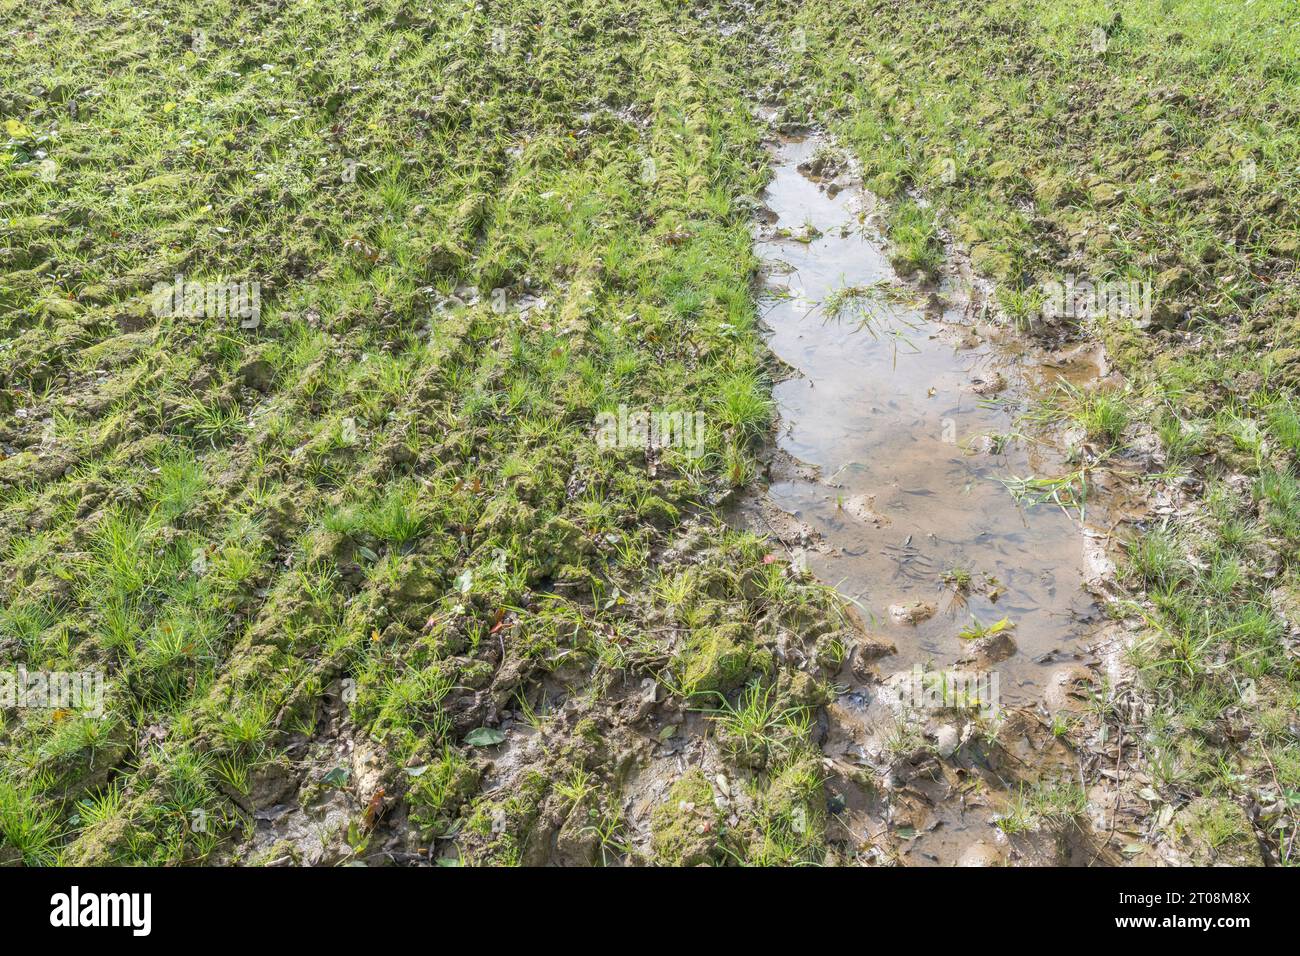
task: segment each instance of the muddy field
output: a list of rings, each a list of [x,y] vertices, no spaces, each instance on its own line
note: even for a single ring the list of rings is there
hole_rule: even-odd
[[[1285,0],[1123,2],[855,0],[705,4],[618,0],[93,3],[0,3],[0,693],[0,864],[303,865],[1292,865],[1300,795],[1300,406],[1300,100],[1300,14]]]

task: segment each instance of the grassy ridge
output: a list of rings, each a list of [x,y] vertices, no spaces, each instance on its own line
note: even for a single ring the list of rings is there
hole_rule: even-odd
[[[29,862],[197,862],[240,845],[257,807],[343,788],[353,801],[344,836],[352,853],[366,855],[381,818],[408,833],[411,851],[453,832],[467,861],[535,861],[559,831],[580,854],[624,854],[618,748],[604,740],[617,690],[654,677],[682,702],[758,680],[785,687],[770,649],[780,622],[795,614],[813,636],[831,608],[821,589],[791,578],[757,538],[724,534],[706,509],[753,475],[752,453],[770,414],[747,280],[752,266],[745,196],[761,183],[756,129],[717,53],[716,30],[676,3],[561,0],[468,4],[163,2],[148,9],[112,0],[77,7],[7,3],[0,146],[0,643],[7,666],[107,674],[106,720],[41,709],[6,711],[0,735],[0,858]],[[793,859],[819,854],[818,783],[798,748],[786,747],[740,820],[690,839],[692,858]],[[473,745],[507,708],[526,713],[557,742],[513,794],[482,794],[483,751]],[[704,454],[596,446],[595,418],[620,406],[705,413]],[[149,295],[179,274],[193,281],[258,280],[262,307],[256,328],[221,316],[156,315]],[[379,768],[372,780],[318,754],[351,727]],[[669,811],[656,844],[671,862],[684,852]],[[691,536],[666,558],[674,527],[698,512]],[[542,681],[573,702],[552,721]],[[346,703],[344,729],[329,716]]]
[[[1120,611],[1145,617],[1149,627],[1134,655],[1151,713],[1131,720],[1128,739],[1140,739],[1158,807],[1205,797],[1218,802],[1212,842],[1254,834],[1291,862],[1300,780],[1296,715],[1300,708],[1296,636],[1300,629],[1300,440],[1295,392],[1300,383],[1300,246],[1300,100],[1300,13],[1287,2],[987,2],[854,0],[769,5],[765,20],[792,75],[769,69],[762,78],[789,100],[788,116],[826,116],[863,161],[871,188],[910,207],[909,193],[920,189],[978,269],[998,280],[999,303],[1012,318],[1028,320],[1042,309],[1042,283],[1069,276],[1150,283],[1156,304],[1148,317],[1107,316],[1090,325],[1130,383],[1128,413],[1090,437],[1120,442],[1129,419],[1157,430],[1166,486],[1196,493],[1187,517],[1155,527],[1135,542],[1127,574],[1137,602]],[[930,251],[904,231],[903,246],[920,266]]]

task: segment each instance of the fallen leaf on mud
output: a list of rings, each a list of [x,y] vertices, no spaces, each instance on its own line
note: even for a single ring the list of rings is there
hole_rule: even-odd
[[[322,779],[323,784],[338,788],[342,788],[346,786],[350,778],[350,773],[346,768],[340,767],[336,767],[329,771]]]
[[[364,815],[364,820],[363,827],[368,831],[373,829],[383,806],[383,799],[385,795],[385,789],[381,787],[371,797]]]
[[[484,727],[480,727],[469,732],[465,738],[465,742],[472,746],[495,746],[505,741],[505,734],[498,729]]]
[[[363,849],[367,839],[357,821],[351,821],[348,825],[346,837],[346,842],[355,850],[359,851]],[[344,865],[365,865],[362,861],[354,860]]]

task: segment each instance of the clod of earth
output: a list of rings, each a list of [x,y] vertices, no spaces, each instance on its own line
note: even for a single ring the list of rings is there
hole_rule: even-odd
[[[889,605],[889,615],[897,623],[914,625],[925,621],[934,616],[937,611],[937,606],[932,602],[920,600]]]

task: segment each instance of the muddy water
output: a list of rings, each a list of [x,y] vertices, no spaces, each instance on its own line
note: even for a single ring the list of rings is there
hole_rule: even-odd
[[[998,703],[1004,715],[1019,707],[1027,732],[1013,734],[1027,750],[1013,759],[1021,766],[1074,775],[1074,758],[1029,711],[1040,709],[1048,686],[1093,660],[1087,647],[1103,622],[1099,598],[1114,528],[1129,503],[1121,495],[1089,496],[1085,510],[1019,501],[999,479],[1060,476],[1074,471],[1068,446],[1083,437],[1024,425],[1019,413],[1060,380],[1086,388],[1104,373],[1099,356],[1078,349],[1050,351],[988,320],[984,290],[953,267],[937,284],[900,276],[891,265],[874,201],[842,169],[826,171],[815,162],[823,141],[812,136],[783,138],[772,146],[772,174],[755,239],[762,262],[763,319],[771,351],[793,371],[775,389],[781,424],[769,488],[762,500],[743,504],[735,521],[773,533],[822,580],[833,584],[860,608],[868,633],[897,649],[874,664],[884,682],[865,680],[849,660],[837,678],[842,693],[830,707],[822,747],[831,765],[849,769],[827,784],[842,808],[834,818],[856,845],[882,847],[885,857],[913,863],[953,863],[972,854],[1005,857],[1012,851],[994,824],[1012,786],[972,751],[968,724],[958,750],[919,775],[889,742],[900,726],[887,682],[918,667],[996,673]],[[976,653],[972,621],[987,627],[1003,620],[1013,643],[990,661]],[[887,783],[883,792],[853,784],[854,768],[873,768]],[[1021,847],[1012,856],[1024,862],[1068,862]],[[934,740],[937,718],[921,718],[921,732]]]
[[[1087,356],[1034,354],[1010,332],[980,323],[980,291],[953,275],[932,287],[904,281],[891,267],[869,196],[854,185],[841,188],[799,167],[816,156],[819,138],[785,138],[773,151],[773,178],[763,199],[776,219],[759,227],[758,248],[764,263],[764,318],[772,351],[796,372],[776,386],[782,451],[816,470],[776,476],[768,491],[769,503],[812,529],[820,540],[804,553],[810,570],[858,603],[874,632],[897,645],[897,653],[882,663],[886,670],[907,670],[918,664],[945,667],[971,655],[971,641],[958,635],[974,619],[986,627],[1006,618],[1018,652],[999,666],[1001,695],[1010,704],[1034,700],[1059,662],[1073,656],[1097,621],[1100,608],[1084,584],[1095,575],[1096,534],[1086,534],[1077,509],[1019,503],[998,478],[1069,474],[1064,448],[1050,435],[1021,436],[1016,414],[1027,397],[1060,377],[1083,383],[1100,371]],[[944,576],[959,569],[970,576],[966,587]],[[904,621],[889,609],[912,605]]]

